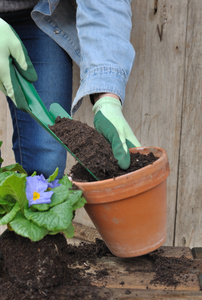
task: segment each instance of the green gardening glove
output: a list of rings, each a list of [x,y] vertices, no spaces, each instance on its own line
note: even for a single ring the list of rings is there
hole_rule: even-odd
[[[94,123],[95,129],[101,133],[109,142],[111,144],[114,157],[118,160],[119,167],[123,169],[127,169],[130,165],[130,157],[129,148],[141,146],[139,142],[133,133],[129,125],[125,119],[122,113],[122,107],[121,102],[117,99],[110,97],[103,97],[97,101],[93,107],[93,111],[95,115],[94,118]]]
[[[29,57],[26,49],[19,37],[12,27],[2,19],[0,17],[0,89],[5,95],[10,97],[15,104],[19,109],[23,108],[26,106],[21,107],[20,103],[27,103],[23,93],[21,89],[15,74],[14,66],[17,68],[21,75],[29,81],[33,82],[37,80],[37,75],[35,70]]]

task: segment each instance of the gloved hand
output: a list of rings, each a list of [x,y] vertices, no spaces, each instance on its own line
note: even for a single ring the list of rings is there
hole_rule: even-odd
[[[141,146],[139,142],[133,133],[129,125],[125,119],[122,113],[122,107],[121,102],[117,99],[110,97],[103,97],[96,102],[93,107],[93,111],[95,115],[94,118],[94,123],[95,129],[101,133],[109,142],[111,144],[114,157],[118,160],[118,165],[123,169],[127,169],[130,165],[130,157],[129,148]]]
[[[12,27],[2,19],[0,17],[0,90],[7,96],[9,96],[19,109],[20,103],[18,106],[18,99],[24,100],[26,104],[26,101],[15,74],[14,66],[16,67],[23,77],[25,77],[28,81],[33,82],[37,80],[37,75],[35,70],[29,57],[26,49],[19,37]]]

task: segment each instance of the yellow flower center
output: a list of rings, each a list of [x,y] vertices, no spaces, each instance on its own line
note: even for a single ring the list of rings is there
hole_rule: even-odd
[[[40,199],[40,193],[39,193],[35,191],[33,193],[33,200],[35,201],[39,199]]]

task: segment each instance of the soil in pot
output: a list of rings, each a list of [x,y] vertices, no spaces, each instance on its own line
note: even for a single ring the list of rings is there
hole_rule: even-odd
[[[106,140],[98,131],[84,123],[74,120],[66,118],[62,118],[58,117],[54,125],[49,127],[60,139],[82,162],[99,180],[102,180],[112,178],[132,172],[153,163],[159,157],[155,157],[153,153],[146,155],[138,153],[131,153],[131,165],[127,170],[123,170],[118,166],[117,161],[114,157],[112,151],[111,146]],[[82,164],[76,163],[71,170],[73,180],[78,181],[96,181],[85,168],[80,165]]]

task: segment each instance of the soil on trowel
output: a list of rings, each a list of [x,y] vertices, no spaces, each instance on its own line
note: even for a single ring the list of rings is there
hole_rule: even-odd
[[[153,153],[146,155],[138,153],[131,153],[131,162],[130,166],[127,170],[123,170],[118,166],[117,161],[114,157],[112,151],[111,146],[104,137],[103,135],[93,128],[82,122],[66,118],[57,117],[54,125],[49,127],[57,136],[80,160],[99,180],[109,179],[135,171],[152,163],[158,159],[158,157],[155,157]],[[71,172],[73,180],[78,181],[95,181],[94,177],[80,164],[78,163],[72,167]]]

